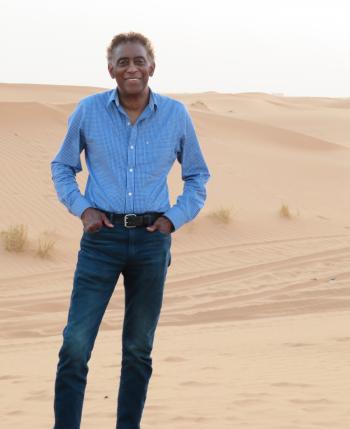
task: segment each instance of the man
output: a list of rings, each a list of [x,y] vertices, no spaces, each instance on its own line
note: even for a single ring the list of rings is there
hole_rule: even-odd
[[[73,285],[67,323],[63,331],[63,343],[60,350],[56,376],[54,408],[55,416],[55,429],[78,429],[80,425],[89,361],[101,321],[120,274],[123,274],[125,294],[125,311],[122,338],[122,354],[116,429],[139,429],[152,369],[151,351],[162,304],[164,283],[171,258],[171,234],[198,215],[206,199],[205,185],[210,175],[201,151],[190,116],[182,103],[154,92],[148,86],[149,77],[154,75],[155,65],[153,48],[148,39],[139,33],[123,33],[114,37],[108,49],[108,71],[117,84],[115,89],[86,97],[80,101],[69,119],[67,132],[61,147],[51,163],[52,177],[59,199],[73,215],[81,218],[83,228]],[[184,189],[174,205],[170,208],[167,181],[167,176],[176,158],[181,165]],[[84,197],[80,192],[75,177],[82,169],[80,155],[84,149],[89,174]]]

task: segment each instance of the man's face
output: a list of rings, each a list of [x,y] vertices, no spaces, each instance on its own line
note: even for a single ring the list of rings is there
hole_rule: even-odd
[[[111,77],[117,81],[119,91],[123,94],[128,95],[135,95],[140,94],[144,91],[148,84],[149,77],[153,75],[155,67],[155,64],[148,57],[146,48],[140,42],[127,42],[119,45],[113,50],[112,63],[107,66]]]

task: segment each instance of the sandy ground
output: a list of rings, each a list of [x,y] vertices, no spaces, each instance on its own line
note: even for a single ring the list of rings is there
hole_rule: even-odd
[[[199,216],[173,234],[171,265],[168,272],[162,311],[153,351],[153,370],[141,429],[241,429],[348,429],[350,425],[349,397],[350,393],[350,298],[350,197],[350,99],[288,97],[262,93],[226,94],[210,92],[198,94],[168,94],[185,102],[190,109],[212,177],[208,185],[208,201]],[[82,225],[58,200],[51,180],[50,163],[65,134],[67,117],[80,98],[105,89],[82,87],[0,84],[0,230],[20,222],[28,226],[28,244],[23,252],[16,254],[0,248],[0,335],[1,423],[4,428],[49,429],[53,424],[53,387],[62,331],[65,325]],[[82,428],[114,428],[120,367],[124,293],[121,276],[103,320],[91,359]],[[36,256],[37,237],[46,229],[57,241],[50,257],[45,259]],[[176,163],[169,176],[171,204],[182,191],[181,167]],[[232,219],[228,224],[211,215],[222,207],[231,209]],[[77,178],[83,193],[87,177],[85,161],[82,155],[83,171]],[[282,204],[288,205],[292,218],[280,217],[279,210]]]

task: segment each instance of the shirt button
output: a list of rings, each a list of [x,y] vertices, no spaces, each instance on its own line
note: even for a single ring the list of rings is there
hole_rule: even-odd
[[[135,147],[132,145],[129,147],[132,149]]]
[[[146,144],[149,144],[149,141],[146,141]]]
[[[128,195],[131,196],[132,194],[132,192],[129,192]]]
[[[128,170],[131,172],[134,170],[131,168]]]
[[[127,122],[127,125],[130,126],[130,122]]]

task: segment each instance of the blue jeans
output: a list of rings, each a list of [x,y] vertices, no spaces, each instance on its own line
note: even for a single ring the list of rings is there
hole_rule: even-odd
[[[148,385],[152,372],[152,361],[151,354],[156,327],[159,320],[163,297],[163,291],[168,267],[171,262],[170,248],[172,239],[171,234],[166,234],[159,231],[149,232],[144,227],[128,228],[116,223],[113,229],[104,225],[100,231],[94,233],[82,232],[69,308],[67,323],[63,331],[63,343],[60,349],[56,375],[54,404],[55,424],[53,429],[79,429],[81,420],[85,389],[87,382],[88,364],[101,321],[120,274],[123,273],[125,294],[125,310],[122,337],[122,352],[120,382],[117,403],[116,429],[140,429],[140,423],[146,398]]]

